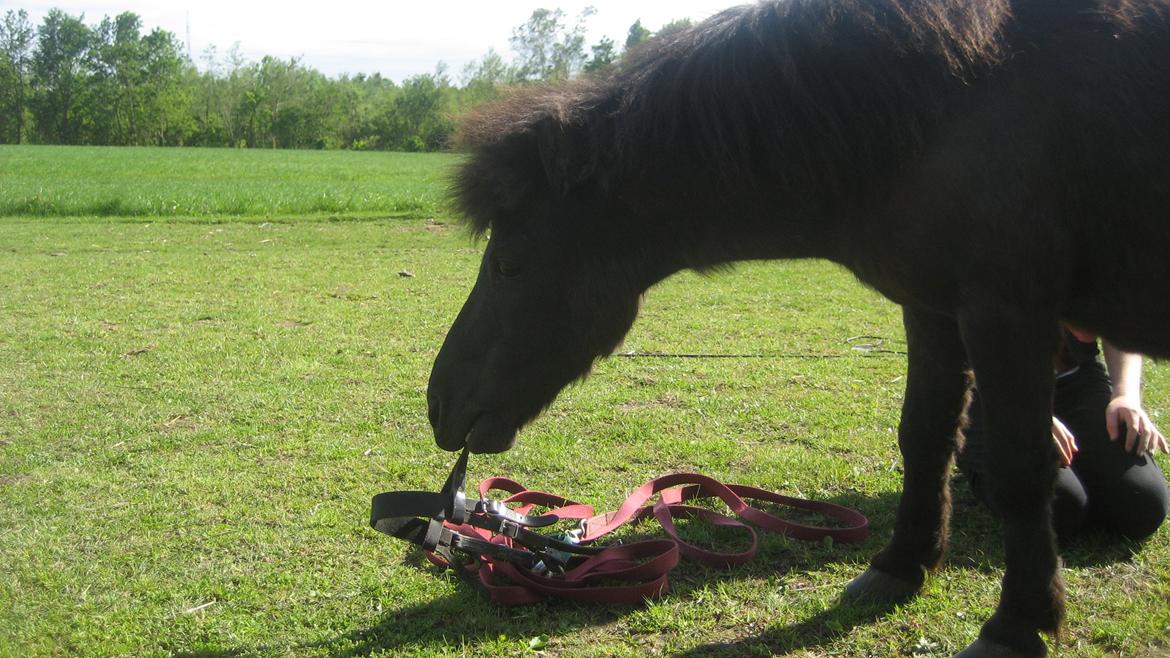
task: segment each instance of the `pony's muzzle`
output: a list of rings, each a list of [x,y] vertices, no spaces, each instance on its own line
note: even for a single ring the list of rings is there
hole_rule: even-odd
[[[457,423],[455,404],[445,404],[442,396],[435,393],[433,383],[428,392],[428,416],[435,438],[436,443],[441,449],[449,451],[459,451],[466,445],[466,437],[470,427],[470,422],[461,431],[456,427]]]

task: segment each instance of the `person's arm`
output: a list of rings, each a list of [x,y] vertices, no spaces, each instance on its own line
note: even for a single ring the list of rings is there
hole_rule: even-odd
[[[1125,449],[1141,455],[1157,451],[1170,452],[1167,441],[1148,416],[1141,404],[1141,386],[1143,361],[1140,354],[1129,353],[1119,350],[1107,341],[1102,340],[1103,352],[1113,388],[1112,398],[1105,410],[1106,427],[1111,440],[1118,441],[1121,437],[1120,426],[1125,426]]]

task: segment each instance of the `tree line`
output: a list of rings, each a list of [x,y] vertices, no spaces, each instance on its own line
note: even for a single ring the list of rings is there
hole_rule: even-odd
[[[608,37],[586,48],[585,23],[595,12],[590,8],[571,21],[562,10],[537,9],[525,24],[514,29],[509,43],[515,56],[509,60],[493,50],[465,67],[456,81],[442,62],[431,73],[419,74],[397,83],[376,73],[328,77],[298,60],[267,57],[248,62],[236,45],[223,54],[211,46],[200,55],[201,67],[190,59],[173,33],[159,29],[146,31],[139,16],[129,11],[88,26],[82,18],[53,8],[34,29],[25,10],[8,10],[0,24],[0,143],[187,146],[427,151],[444,149],[454,129],[454,116],[501,94],[506,88],[569,78],[612,67],[627,50],[649,39],[652,33],[636,21],[620,46]],[[663,26],[659,33],[685,28],[690,22],[682,19]]]

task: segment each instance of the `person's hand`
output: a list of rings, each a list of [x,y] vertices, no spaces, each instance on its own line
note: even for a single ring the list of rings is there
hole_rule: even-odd
[[[1127,395],[1119,395],[1111,400],[1105,409],[1107,431],[1111,440],[1117,441],[1124,437],[1125,441],[1125,450],[1140,456],[1158,451],[1170,452],[1167,440],[1156,427],[1138,401]],[[1125,434],[1121,434],[1121,426],[1125,426]]]
[[[1058,418],[1052,417],[1052,436],[1060,454],[1062,466],[1071,466],[1073,458],[1078,449],[1074,435]]]

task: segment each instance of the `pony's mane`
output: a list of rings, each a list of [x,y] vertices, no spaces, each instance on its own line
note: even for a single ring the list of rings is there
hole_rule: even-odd
[[[472,154],[455,179],[455,200],[475,233],[484,233],[495,218],[488,209],[494,200],[502,213],[532,186],[517,169],[542,165],[554,189],[566,190],[585,179],[602,186],[659,168],[658,176],[704,176],[732,186],[736,195],[763,185],[847,186],[922,143],[932,118],[945,105],[949,94],[966,89],[1012,54],[1006,44],[1014,23],[1042,24],[1062,6],[1061,2],[1009,0],[774,0],[727,10],[686,30],[650,42],[627,54],[615,72],[562,85],[526,89],[463,120],[456,145]],[[1138,19],[1144,6],[1129,0],[1069,0],[1065,1],[1122,26]],[[512,197],[493,200],[499,177],[511,175],[504,183]],[[553,167],[542,150],[557,150],[565,151]]]
[[[717,86],[719,77],[748,55],[743,49],[766,46],[777,70],[790,82],[799,85],[800,54],[795,47],[814,40],[825,46],[829,41],[867,33],[871,37],[880,37],[899,53],[926,52],[937,55],[956,76],[967,76],[1001,56],[999,34],[1010,8],[1008,0],[955,0],[944,2],[929,0],[775,0],[728,9],[699,24],[641,45],[628,54],[619,70],[604,78],[585,78],[566,83],[517,89],[505,99],[485,106],[464,118],[455,142],[457,148],[471,148],[491,144],[530,127],[548,116],[567,124],[597,101],[598,96],[623,90],[631,94],[627,104],[639,102],[638,82],[649,83],[643,94],[661,91],[653,81],[666,75],[673,79],[658,82],[701,89]],[[1116,0],[1123,5],[1132,4],[1131,0]]]

